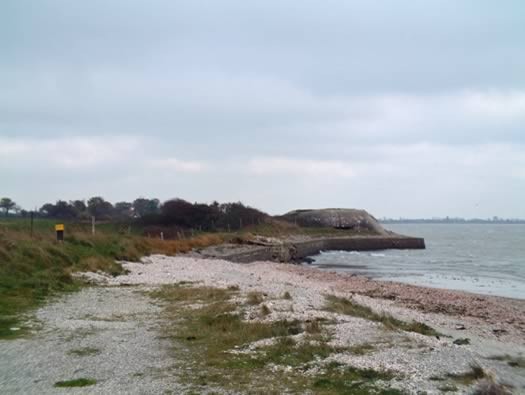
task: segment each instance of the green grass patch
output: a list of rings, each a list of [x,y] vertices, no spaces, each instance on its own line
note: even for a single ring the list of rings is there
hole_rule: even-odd
[[[62,381],[56,382],[54,386],[59,388],[80,387],[85,387],[95,385],[97,382],[97,380],[89,378],[77,378],[79,379],[75,379],[64,381]]]
[[[400,330],[417,333],[428,336],[436,336],[440,334],[428,325],[416,321],[410,322],[406,322],[395,318],[387,314],[378,314],[368,307],[355,303],[349,299],[337,297],[332,295],[327,295],[325,309],[331,312],[353,316],[381,323],[385,328],[393,330]]]
[[[320,394],[337,394],[360,395],[376,394],[381,395],[399,395],[404,394],[400,391],[392,388],[386,388],[377,385],[378,380],[384,382],[392,379],[393,375],[388,372],[381,372],[369,369],[359,369],[354,367],[344,366],[337,363],[331,363],[326,367],[325,371],[314,378],[313,387],[315,393]]]
[[[507,354],[504,355],[494,356],[488,358],[488,359],[507,362],[508,365],[512,367],[525,369],[525,358],[521,356],[517,357],[514,357]]]
[[[215,391],[219,389],[252,393],[302,393],[310,391],[321,394],[336,394],[351,379],[356,387],[377,391],[373,392],[343,392],[351,394],[371,393],[386,394],[395,394],[399,392],[382,392],[383,384],[375,381],[389,380],[391,375],[378,372],[355,370],[347,380],[343,377],[349,373],[333,367],[316,375],[305,375],[303,371],[313,364],[319,363],[338,350],[329,345],[328,338],[318,330],[306,332],[302,341],[296,341],[292,336],[305,332],[309,323],[289,321],[260,322],[243,320],[243,310],[247,305],[246,301],[232,302],[240,298],[237,290],[175,285],[162,287],[151,295],[164,301],[165,316],[168,322],[163,329],[164,337],[172,340],[176,343],[175,352],[183,346],[185,350],[183,354],[177,353],[176,358],[195,374],[182,376],[181,379],[191,385],[196,392],[207,390]],[[273,343],[250,352],[245,350],[248,345],[256,341],[273,338]],[[273,370],[270,366],[282,366],[284,370]],[[248,294],[246,298],[254,298]]]
[[[73,349],[69,351],[68,350],[68,354],[78,356],[80,357],[87,356],[95,355],[100,353],[100,349],[91,347],[85,347],[83,348]]]
[[[349,350],[352,354],[357,355],[365,355],[374,351],[375,351],[376,347],[372,344],[368,343],[364,343],[360,344],[349,347]]]

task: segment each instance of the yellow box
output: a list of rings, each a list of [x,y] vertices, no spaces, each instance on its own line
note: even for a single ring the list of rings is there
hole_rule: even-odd
[[[56,225],[55,226],[55,231],[64,231],[64,224],[58,224]]]

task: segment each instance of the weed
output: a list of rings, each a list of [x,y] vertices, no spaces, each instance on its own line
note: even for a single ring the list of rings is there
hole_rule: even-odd
[[[305,331],[310,334],[319,334],[322,332],[322,328],[319,320],[317,319],[311,321],[306,323],[305,327]]]
[[[381,323],[388,329],[395,330],[400,330],[417,333],[429,336],[435,336],[439,334],[434,329],[423,323],[417,322],[406,322],[395,318],[387,314],[378,314],[368,307],[353,302],[353,301],[343,298],[338,297],[331,295],[326,296],[327,302],[325,307],[327,311],[358,317]]]
[[[271,310],[270,309],[266,304],[262,304],[260,309],[261,313],[263,316],[267,316],[267,315],[271,314]]]
[[[454,392],[458,391],[458,388],[456,386],[448,384],[446,384],[439,387],[438,386],[438,390],[439,390],[444,393],[450,392]]]
[[[251,292],[249,292],[247,296],[247,304],[252,305],[257,305],[262,303],[264,299],[262,293],[253,291]]]
[[[490,380],[484,380],[478,384],[472,393],[472,395],[511,395],[511,390],[507,386],[494,382]]]
[[[488,358],[492,360],[502,361],[506,361],[509,366],[517,368],[525,368],[525,358],[521,356],[517,357],[509,356],[511,355],[505,354],[507,355],[503,355],[490,357]]]
[[[349,350],[352,354],[359,355],[365,355],[369,353],[374,351],[375,349],[374,345],[373,345],[369,343],[363,343],[350,347]]]
[[[79,379],[75,379],[64,381],[60,381],[55,383],[55,387],[63,388],[72,387],[83,387],[95,385],[97,382],[97,380],[89,378],[77,378]]]
[[[447,377],[452,379],[457,382],[464,385],[469,385],[476,381],[487,377],[486,373],[482,367],[476,364],[472,364],[469,371],[459,374],[450,374],[452,373],[447,374]]]
[[[344,367],[336,363],[329,363],[324,373],[317,375],[314,379],[313,385],[316,393],[364,395],[371,393],[385,395],[400,395],[403,393],[396,389],[390,389],[378,387],[374,384],[378,381],[387,381],[392,379],[393,375],[388,372],[381,372],[368,369],[361,369],[353,367]]]
[[[468,338],[459,338],[455,340],[454,339],[453,344],[458,345],[469,345],[470,343],[470,339]]]
[[[82,348],[69,350],[68,354],[79,356],[87,356],[94,355],[100,353],[100,349],[91,347],[86,347]]]

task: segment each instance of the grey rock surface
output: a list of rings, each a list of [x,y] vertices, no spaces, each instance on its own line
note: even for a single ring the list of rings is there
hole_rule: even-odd
[[[360,231],[366,231],[382,235],[387,235],[389,234],[375,218],[365,210],[338,208],[331,208],[327,209],[314,209],[296,210],[289,212],[282,216],[284,220],[295,223],[298,225],[306,227],[328,227],[342,229],[350,229]]]

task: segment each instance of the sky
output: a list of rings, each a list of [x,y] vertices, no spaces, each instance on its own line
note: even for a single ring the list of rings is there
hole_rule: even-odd
[[[130,201],[140,196],[166,199],[178,197],[193,201],[241,201],[275,215],[297,208],[347,207],[364,208],[379,217],[525,217],[525,5],[522,0],[361,1],[341,0],[208,0],[89,0],[3,0],[0,5],[0,196],[9,196],[27,210],[49,202],[102,196],[111,201]]]

